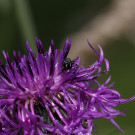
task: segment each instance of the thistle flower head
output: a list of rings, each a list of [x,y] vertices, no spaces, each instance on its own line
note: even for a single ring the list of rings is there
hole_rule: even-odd
[[[32,135],[54,134],[59,135],[72,135],[70,134],[79,135],[87,134],[91,135],[94,126],[93,124],[93,120],[103,118],[110,120],[119,130],[123,131],[116,123],[113,119],[118,115],[124,115],[124,112],[120,112],[113,108],[121,104],[131,101],[134,97],[127,99],[122,99],[121,95],[113,88],[113,84],[107,85],[111,78],[110,76],[102,85],[97,80],[101,75],[109,71],[109,61],[106,59],[104,57],[102,48],[99,45],[100,53],[93,48],[88,41],[89,45],[92,49],[100,58],[86,69],[83,65],[79,67],[80,58],[77,57],[76,59],[72,60],[67,57],[71,44],[71,40],[67,39],[63,50],[54,50],[54,44],[52,40],[48,52],[44,52],[43,46],[40,40],[36,38],[38,53],[33,53],[32,49],[29,46],[26,40],[27,53],[27,57],[26,55],[21,56],[20,52],[16,53],[15,51],[13,52],[14,60],[15,61],[11,62],[8,53],[2,51],[7,63],[5,66],[0,62],[0,129],[0,134],[5,135],[13,135],[17,134]],[[107,64],[106,65],[106,69],[104,71],[100,70],[103,63]],[[97,84],[97,88],[91,87],[95,84]]]

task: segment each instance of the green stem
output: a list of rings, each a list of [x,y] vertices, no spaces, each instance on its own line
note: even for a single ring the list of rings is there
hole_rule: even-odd
[[[33,51],[36,51],[35,39],[36,35],[35,32],[36,34],[36,30],[32,16],[30,8],[28,1],[29,0],[14,0],[15,10],[16,10],[16,14],[18,21],[20,30],[22,35],[22,39],[23,41],[28,40]],[[23,50],[25,47],[24,45]]]

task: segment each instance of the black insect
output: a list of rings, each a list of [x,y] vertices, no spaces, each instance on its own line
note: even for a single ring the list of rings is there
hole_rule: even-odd
[[[74,60],[73,62],[70,58],[66,58],[64,59],[62,64],[63,64],[64,69],[71,69],[73,64],[74,64]]]

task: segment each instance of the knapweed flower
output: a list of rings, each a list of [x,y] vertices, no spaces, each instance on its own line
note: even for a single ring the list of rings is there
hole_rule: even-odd
[[[2,52],[7,62],[5,66],[0,62],[0,129],[0,135],[42,135],[46,134],[63,135],[91,135],[94,126],[93,124],[93,120],[103,118],[110,120],[118,129],[123,130],[115,123],[114,118],[118,115],[124,115],[124,113],[119,111],[113,108],[119,105],[125,103],[134,99],[134,97],[127,99],[122,99],[121,95],[113,88],[113,84],[107,85],[110,80],[110,77],[102,84],[99,83],[97,79],[105,73],[109,71],[109,64],[108,60],[104,58],[103,51],[99,45],[100,53],[93,48],[88,41],[89,45],[92,49],[99,57],[97,61],[88,67],[86,69],[83,65],[79,66],[80,59],[77,57],[76,59],[72,60],[67,57],[71,44],[71,40],[67,39],[63,50],[54,50],[54,44],[52,40],[48,52],[44,52],[43,46],[40,40],[36,38],[38,53],[33,53],[27,42],[26,41],[27,52],[27,56],[25,55],[21,56],[21,53],[16,54],[15,50],[13,53],[14,59],[11,63],[8,53]],[[106,69],[104,71],[100,70],[103,63],[107,64],[106,65]],[[97,83],[97,88],[92,87]]]

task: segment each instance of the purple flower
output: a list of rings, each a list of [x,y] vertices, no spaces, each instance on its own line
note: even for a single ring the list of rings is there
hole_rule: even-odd
[[[2,52],[7,62],[5,66],[0,62],[0,129],[0,135],[14,135],[18,134],[31,135],[42,135],[46,134],[67,135],[72,135],[70,134],[78,135],[91,134],[94,127],[93,120],[103,118],[110,120],[119,130],[123,131],[116,123],[113,119],[118,115],[124,115],[124,112],[120,112],[113,108],[119,105],[130,101],[134,99],[135,97],[128,99],[122,99],[121,95],[113,88],[113,84],[107,85],[111,77],[110,77],[101,85],[97,80],[101,75],[109,71],[109,64],[108,60],[104,58],[103,51],[99,45],[100,53],[95,50],[88,41],[89,45],[92,49],[99,57],[97,61],[88,67],[86,69],[83,65],[79,67],[80,58],[78,58],[71,60],[67,57],[71,44],[71,40],[67,39],[63,50],[54,50],[54,44],[52,40],[48,52],[44,52],[43,46],[40,40],[36,38],[36,41],[38,52],[37,54],[33,53],[31,48],[29,46],[26,40],[27,56],[23,55],[22,57],[20,52],[17,54],[13,51],[14,61],[11,63],[8,53]],[[106,65],[106,69],[104,71],[100,70],[103,63],[107,64]],[[96,84],[97,88],[91,87]]]

